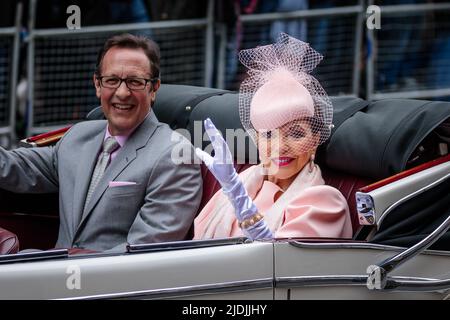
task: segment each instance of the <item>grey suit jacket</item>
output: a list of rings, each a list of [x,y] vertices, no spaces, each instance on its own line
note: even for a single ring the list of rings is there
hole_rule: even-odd
[[[7,152],[0,148],[0,187],[15,192],[42,193],[59,191],[60,209],[60,227],[56,247],[77,247],[95,250],[124,250],[126,243],[144,243],[182,240],[186,237],[199,206],[202,194],[202,180],[199,164],[176,164],[171,159],[172,150],[195,154],[193,148],[189,141],[157,120],[152,111],[130,137],[107,168],[96,188],[84,212],[82,212],[91,176],[104,138],[106,127],[106,120],[88,121],[74,125],[55,146],[40,148],[21,148]],[[109,187],[109,181],[124,181],[137,183],[132,185]]]

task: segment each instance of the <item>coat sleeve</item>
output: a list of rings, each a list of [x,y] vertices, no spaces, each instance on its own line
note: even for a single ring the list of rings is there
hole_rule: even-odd
[[[0,187],[6,190],[19,193],[46,193],[57,192],[59,187],[57,168],[57,147],[59,143],[56,147],[54,146],[38,148],[19,148],[14,150],[8,151],[0,147]]]
[[[346,201],[342,194],[336,189],[330,186],[322,185],[320,186],[314,186],[301,191],[299,195],[288,204],[284,211],[284,219],[281,226],[276,233],[276,238],[295,237],[319,237],[342,238],[352,238],[352,226],[348,206]]]

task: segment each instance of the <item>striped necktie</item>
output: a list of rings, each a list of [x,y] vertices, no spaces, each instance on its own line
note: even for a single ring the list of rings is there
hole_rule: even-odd
[[[120,146],[114,137],[111,136],[106,139],[103,144],[103,150],[101,154],[98,158],[91,180],[88,191],[85,203],[83,213],[86,208],[87,204],[88,204],[93,193],[98,183],[103,175],[106,168],[109,162],[112,151],[113,152]]]

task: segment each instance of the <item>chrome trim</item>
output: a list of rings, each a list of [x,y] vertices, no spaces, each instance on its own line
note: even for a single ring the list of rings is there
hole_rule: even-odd
[[[276,277],[274,282],[271,278],[253,280],[230,282],[205,285],[190,286],[171,288],[136,291],[108,294],[100,294],[96,295],[62,298],[55,300],[84,300],[107,299],[124,299],[147,298],[157,299],[209,294],[238,292],[252,290],[280,288],[289,288],[310,287],[338,285],[341,286],[366,286],[368,275],[331,275],[329,276],[309,276],[287,277]],[[443,280],[428,278],[395,276],[388,279],[388,286],[383,291],[439,291],[443,292],[450,288],[450,280]]]
[[[360,285],[358,286],[366,285],[368,276],[366,275],[331,275],[327,276],[307,276],[285,277],[275,277],[275,288],[289,288],[305,286],[318,286],[341,285]]]
[[[419,242],[413,246],[375,265],[376,269],[375,267],[372,271],[372,275],[376,272],[381,275],[381,288],[385,288],[388,284],[386,282],[388,278],[388,273],[399,267],[401,265],[418,255],[425,250],[439,239],[450,227],[450,209],[447,213],[448,217],[431,233]],[[450,282],[450,279],[446,280]]]
[[[376,225],[376,220],[374,203],[373,199],[371,195],[367,193],[357,191],[355,194],[356,202],[356,206],[358,214],[358,220],[360,225]]]
[[[391,93],[374,93],[370,96],[370,100],[389,99],[403,98],[406,99],[418,99],[426,97],[438,97],[448,95],[450,94],[450,89],[431,89],[429,90],[425,90],[403,91],[399,91]]]
[[[400,205],[414,197],[440,184],[444,181],[450,177],[450,173],[449,173],[444,176],[427,185],[400,199],[387,208],[382,214],[379,219],[379,221],[376,221],[377,229],[378,229],[382,222],[388,214]]]
[[[419,285],[416,283],[398,283],[393,280],[389,281],[388,274],[406,262],[423,252],[439,239],[446,231],[450,229],[450,210],[444,212],[447,216],[445,220],[432,232],[423,239],[411,247],[399,253],[372,266],[371,273],[371,278],[377,274],[381,281],[377,289],[387,289],[401,287],[410,288],[411,286],[415,288]],[[450,175],[450,173],[406,196],[394,203],[385,210],[380,218],[379,224],[394,209],[417,195],[429,190],[446,182]],[[450,279],[442,280],[435,283],[420,284],[421,290],[431,290],[442,287],[447,288],[450,286]]]
[[[338,248],[345,249],[366,249],[389,250],[394,250],[399,251],[404,248],[400,247],[385,245],[376,244],[368,243],[345,243],[333,242],[317,243],[313,243],[297,241],[292,241],[288,243],[295,247],[301,248],[314,249],[318,248],[321,249],[334,249]]]
[[[106,299],[114,299],[137,298],[139,297],[144,298],[152,298],[157,299],[190,295],[212,294],[217,293],[225,293],[251,290],[266,289],[273,289],[273,278],[266,278],[264,279],[249,280],[200,285],[189,286],[170,288],[156,289],[137,291],[126,292],[75,297],[56,299],[59,300],[83,300]]]
[[[397,280],[397,277],[389,277],[387,281],[386,285],[384,289],[386,291],[417,291],[422,292],[427,291],[434,292],[439,291],[443,293],[450,289],[450,279],[442,280],[431,279],[427,280],[412,279],[404,280]]]
[[[3,134],[8,133],[12,130],[12,126],[9,125],[9,126],[4,127],[0,128],[0,134]]]
[[[330,275],[328,276],[308,276],[286,277],[276,277],[274,284],[275,288],[293,288],[307,286],[329,286],[333,285],[346,286],[367,286],[368,275]],[[431,278],[414,277],[394,276],[395,277],[388,277],[387,284],[383,291],[417,291],[421,292],[428,291],[432,292],[450,290],[450,280],[443,280]]]
[[[343,249],[372,249],[379,250],[400,251],[406,249],[403,247],[392,246],[370,243],[337,243],[333,242],[325,243],[310,243],[298,241],[293,241],[287,242],[292,246],[300,248],[313,249],[334,249],[338,248]],[[450,252],[441,250],[426,250],[421,254],[430,254],[435,255],[450,256]]]

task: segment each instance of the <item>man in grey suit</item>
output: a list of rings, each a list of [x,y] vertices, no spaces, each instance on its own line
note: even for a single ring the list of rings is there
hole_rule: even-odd
[[[151,109],[160,85],[159,74],[159,47],[149,39],[128,34],[111,37],[99,53],[96,72],[93,77],[96,92],[107,120],[87,121],[74,125],[55,146],[7,151],[0,148],[0,187],[15,192],[42,193],[59,191],[60,205],[60,227],[56,247],[68,248],[75,247],[101,251],[107,250],[124,251],[127,243],[144,243],[182,240],[186,238],[200,203],[202,192],[202,181],[199,164],[179,164],[171,158],[173,148],[180,150],[192,150],[191,143],[173,131],[165,124],[159,122]],[[114,148],[106,150],[105,140],[114,140]]]

